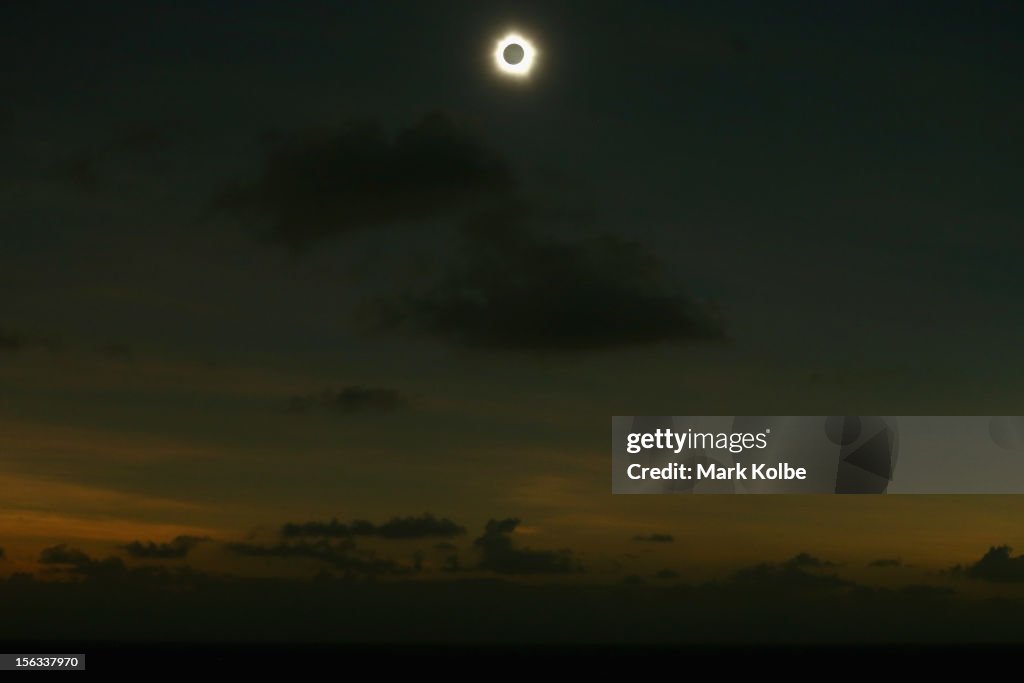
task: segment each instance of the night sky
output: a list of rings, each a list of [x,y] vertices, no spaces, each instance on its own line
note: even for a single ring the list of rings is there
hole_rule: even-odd
[[[84,628],[107,638],[253,637],[350,640],[695,638],[783,638],[867,638],[886,613],[884,638],[1019,638],[1024,605],[1024,556],[1023,499],[1016,496],[612,496],[608,420],[613,415],[1021,414],[1024,275],[1024,5],[992,2],[371,2],[3,3],[0,26],[0,595],[23,619],[0,624],[2,637],[75,638]],[[512,30],[531,38],[538,54],[529,78],[511,79],[494,68],[494,44]],[[765,629],[765,613],[789,609],[782,631]],[[60,617],[29,608],[48,599],[70,606]],[[183,610],[211,610],[200,629]],[[132,611],[144,599],[161,619]],[[117,619],[90,610],[107,600]],[[298,621],[288,604],[317,612]],[[329,616],[345,603],[343,625]]]

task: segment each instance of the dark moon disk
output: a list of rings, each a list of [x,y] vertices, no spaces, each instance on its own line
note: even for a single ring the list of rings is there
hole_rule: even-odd
[[[515,43],[511,43],[504,48],[502,55],[505,62],[511,65],[517,65],[524,59],[525,55],[524,48],[519,44]]]

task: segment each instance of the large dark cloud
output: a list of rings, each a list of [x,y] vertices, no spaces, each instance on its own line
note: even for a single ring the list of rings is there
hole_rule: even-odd
[[[358,229],[441,217],[513,188],[513,176],[504,161],[446,115],[435,111],[391,138],[375,123],[349,123],[340,130],[326,134],[291,137],[277,141],[268,150],[262,175],[254,182],[234,187],[222,194],[217,203],[221,207],[269,220],[273,239],[292,246],[300,246]]]
[[[383,388],[360,386],[348,386],[336,391],[329,391],[302,396],[291,397],[288,402],[288,411],[296,413],[308,413],[315,410],[324,410],[346,415],[361,413],[371,413],[380,414],[396,412],[408,408],[410,403],[406,396],[396,390]]]
[[[466,528],[447,518],[438,518],[428,512],[420,516],[395,517],[381,524],[377,524],[364,520],[355,520],[346,524],[335,519],[328,521],[313,521],[301,523],[287,523],[281,529],[281,535],[286,538],[318,537],[325,538],[346,538],[358,536],[371,536],[393,540],[432,538],[452,538],[465,533]]]
[[[674,541],[674,537],[672,535],[664,533],[650,533],[652,534],[634,536],[632,540],[638,542],[670,543]]]
[[[356,229],[455,216],[460,212],[474,217],[463,223],[448,265],[432,283],[398,284],[399,295],[390,294],[365,302],[361,310],[371,329],[428,334],[462,346],[507,350],[564,351],[609,349],[656,343],[720,340],[726,337],[720,315],[712,308],[667,283],[659,260],[639,243],[609,235],[569,239],[550,237],[552,225],[533,226],[541,210],[511,193],[514,184],[506,165],[447,117],[435,112],[391,140],[375,125],[353,125],[327,136],[284,140],[270,150],[263,175],[253,183],[223,193],[219,206],[270,220],[273,239],[297,247]],[[293,398],[292,407],[302,411],[331,400],[331,396]]]
[[[992,582],[1011,583],[1024,582],[1024,555],[1012,556],[1012,547],[1005,545],[991,547],[982,558],[973,564],[965,565],[958,565],[952,568],[951,573],[957,576]]]
[[[501,520],[489,520],[482,536],[474,540],[474,545],[480,552],[479,569],[504,574],[564,574],[582,571],[582,567],[569,550],[549,551],[515,547],[511,535],[519,524],[520,519],[509,518]]]
[[[322,538],[315,541],[282,542],[270,545],[264,545],[245,542],[235,542],[224,544],[225,549],[240,556],[260,558],[303,559],[312,559],[327,563],[336,569],[357,575],[405,574],[412,572],[412,568],[403,566],[391,560],[378,558],[368,554],[359,552],[351,541],[345,540],[336,541]]]
[[[180,559],[186,557],[192,549],[207,539],[203,537],[181,535],[173,539],[168,543],[161,543],[134,541],[120,547],[130,556],[139,559]]]
[[[556,352],[612,349],[663,342],[723,341],[725,334],[720,317],[712,308],[667,285],[659,260],[639,243],[606,234],[571,240],[534,236],[517,218],[491,216],[495,227],[471,226],[465,233],[465,253],[437,283],[395,299],[374,302],[365,309],[368,319],[379,329],[404,329],[436,336],[461,346],[503,350]]]

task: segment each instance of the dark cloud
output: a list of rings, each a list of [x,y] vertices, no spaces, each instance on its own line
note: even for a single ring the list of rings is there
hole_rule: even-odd
[[[446,518],[436,518],[428,513],[422,516],[416,517],[394,518],[376,528],[374,535],[384,538],[393,539],[405,539],[435,537],[454,537],[465,533],[465,528]]]
[[[204,537],[186,536],[182,535],[175,538],[168,543],[159,543],[135,541],[120,547],[130,556],[137,559],[180,559],[186,557],[192,549],[202,542],[210,540]]]
[[[452,538],[465,533],[467,529],[447,518],[438,518],[428,512],[420,516],[396,517],[378,525],[364,520],[355,520],[349,523],[342,523],[335,519],[326,522],[316,521],[301,523],[287,523],[281,529],[281,535],[286,538],[316,537],[331,538],[345,538],[359,536],[373,536],[393,540],[432,538]]]
[[[869,567],[879,568],[902,567],[902,561],[897,558],[880,558],[882,559],[877,559],[868,563]]]
[[[835,563],[814,556],[807,553],[800,553],[785,562],[783,566],[788,568],[805,569],[829,568],[837,566]]]
[[[441,217],[513,188],[513,176],[503,160],[479,143],[468,131],[443,113],[433,112],[391,138],[375,123],[350,123],[341,130],[327,134],[292,137],[277,140],[267,151],[264,170],[255,182],[231,188],[220,196],[216,205],[246,215],[256,215],[269,221],[272,239],[291,246],[301,246],[358,229]]]
[[[851,587],[856,585],[831,573],[826,573],[814,570],[836,566],[806,553],[802,553],[782,563],[763,563],[737,571],[727,583],[739,589],[748,589],[758,592],[766,590],[785,591],[828,591]]]
[[[719,315],[710,307],[672,289],[665,283],[659,261],[638,243],[605,234],[573,241],[533,237],[514,219],[496,218],[497,228],[470,228],[463,258],[435,284],[396,298],[369,303],[363,311],[366,321],[376,329],[409,331],[433,335],[462,346],[503,350],[560,352],[610,349],[663,342],[721,341],[726,337]]]
[[[679,573],[673,570],[669,569],[664,569],[657,572],[653,577],[660,580],[675,580],[679,578]]]
[[[404,574],[412,572],[411,568],[400,565],[392,560],[382,559],[357,551],[354,544],[349,540],[334,541],[326,539],[321,539],[314,541],[283,542],[271,545],[263,545],[245,542],[235,542],[224,544],[225,549],[240,556],[262,558],[297,559],[312,559],[327,563],[336,569],[360,575]]]
[[[981,559],[970,565],[957,565],[950,570],[951,574],[972,579],[992,582],[1011,583],[1024,582],[1024,555],[1012,556],[1012,547],[1005,545],[991,547]]]
[[[6,552],[4,548],[0,546],[0,560],[6,559]]]
[[[91,561],[90,556],[83,551],[75,548],[71,548],[64,544],[49,547],[42,550],[39,557],[40,564],[55,564],[77,565],[87,563]]]
[[[672,535],[663,533],[653,533],[651,534],[634,536],[632,540],[638,542],[668,543],[674,541],[674,537]]]
[[[408,408],[410,404],[409,400],[400,392],[391,389],[359,386],[348,386],[336,391],[330,391],[304,396],[296,396],[289,399],[288,410],[295,413],[306,413],[319,409],[327,410],[346,415],[361,413],[371,413],[382,414],[395,412]]]
[[[488,520],[483,535],[474,541],[474,545],[480,552],[479,569],[504,574],[563,574],[583,571],[569,550],[549,551],[514,547],[511,535],[520,523],[520,519],[508,518],[501,520]]]
[[[68,547],[66,543],[42,549],[39,558],[39,563],[45,565],[53,565],[57,567],[55,571],[62,572],[90,579],[115,579],[124,577],[129,574],[128,569],[120,558],[112,556],[102,560],[93,558],[80,549]]]

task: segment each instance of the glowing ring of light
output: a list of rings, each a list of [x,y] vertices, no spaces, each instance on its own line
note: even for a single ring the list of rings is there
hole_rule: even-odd
[[[497,67],[502,73],[517,77],[524,77],[528,75],[535,61],[536,51],[532,44],[519,34],[512,33],[499,40],[494,54]],[[505,61],[503,53],[506,48],[515,43],[523,49],[523,59],[517,64],[512,64]]]

